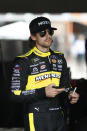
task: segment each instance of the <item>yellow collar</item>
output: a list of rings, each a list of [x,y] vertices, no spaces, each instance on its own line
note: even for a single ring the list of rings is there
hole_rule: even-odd
[[[42,57],[46,57],[52,54],[49,52],[45,53],[39,50],[35,47],[33,48],[33,52],[37,55]]]

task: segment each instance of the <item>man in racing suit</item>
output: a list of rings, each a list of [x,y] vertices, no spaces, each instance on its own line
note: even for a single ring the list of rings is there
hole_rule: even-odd
[[[23,55],[17,57],[14,64],[12,77],[11,86],[11,94],[12,98],[18,102],[20,102],[24,103],[25,107],[25,131],[65,131],[65,127],[64,120],[61,108],[62,103],[61,102],[61,98],[62,100],[63,96],[68,94],[68,98],[70,99],[72,92],[71,90],[70,92],[70,84],[69,75],[67,71],[67,64],[63,53],[52,51],[50,48],[52,41],[52,39],[53,31],[57,29],[52,27],[51,26],[50,20],[44,17],[37,17],[36,19],[32,20],[29,27],[30,27],[31,38],[34,42],[35,40],[35,45],[30,51]],[[79,97],[80,96],[76,93],[75,92],[74,97],[70,102],[72,103],[70,104],[76,103]]]

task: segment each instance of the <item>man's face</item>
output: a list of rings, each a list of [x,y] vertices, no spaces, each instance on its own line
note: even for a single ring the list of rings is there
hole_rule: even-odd
[[[33,40],[37,41],[36,42],[36,45],[46,48],[49,48],[51,46],[53,39],[52,41],[53,30],[50,30],[46,29],[46,30],[35,34],[35,36],[33,36]]]

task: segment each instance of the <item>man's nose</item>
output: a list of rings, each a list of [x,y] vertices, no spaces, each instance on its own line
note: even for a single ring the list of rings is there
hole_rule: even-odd
[[[46,35],[49,36],[50,36],[49,32],[47,31],[46,30]]]

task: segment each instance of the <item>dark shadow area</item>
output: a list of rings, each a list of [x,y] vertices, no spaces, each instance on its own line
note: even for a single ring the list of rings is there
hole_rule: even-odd
[[[23,106],[21,103],[13,103],[10,99],[10,83],[12,71],[13,63],[15,57],[24,53],[27,52],[28,48],[27,45],[28,47],[28,42],[24,41],[2,41],[1,43],[0,54],[1,54],[0,71],[0,128],[3,127],[10,127],[8,128],[15,127],[22,127],[24,126],[23,122],[24,124],[24,115],[23,117],[24,113]]]

